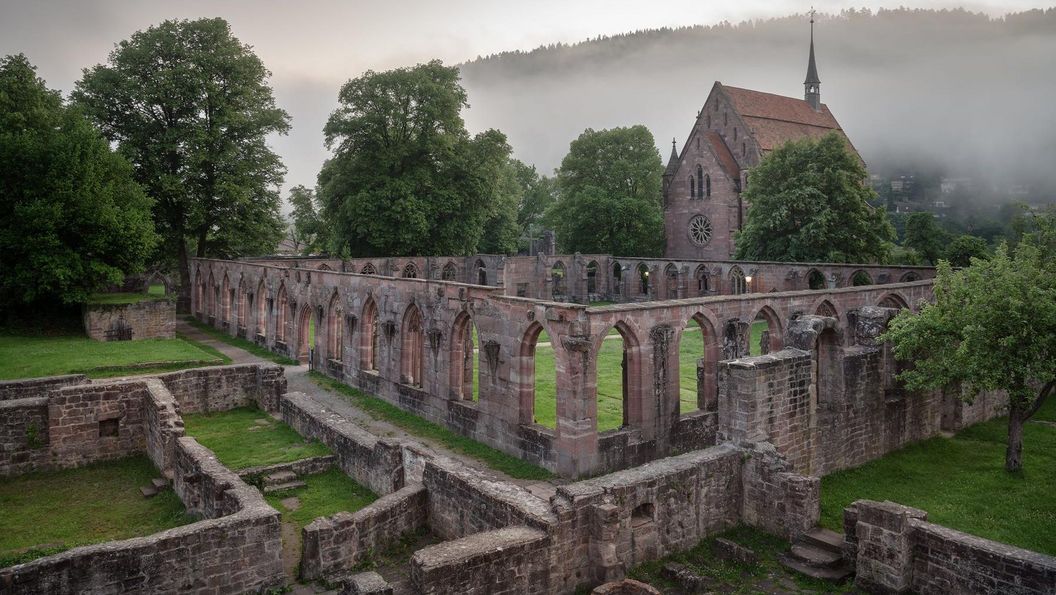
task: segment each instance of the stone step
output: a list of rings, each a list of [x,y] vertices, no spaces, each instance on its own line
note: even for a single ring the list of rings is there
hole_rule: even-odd
[[[811,530],[803,534],[799,541],[802,543],[830,551],[838,554],[842,554],[842,548],[844,541],[844,536],[831,530],[818,527]]]
[[[834,568],[822,567],[815,567],[794,558],[787,554],[782,554],[779,558],[779,562],[787,568],[793,571],[816,579],[837,582],[842,582],[852,575],[853,571],[846,565],[841,565]]]
[[[141,495],[145,498],[151,498],[157,495],[158,491],[152,486],[144,486],[139,488]]]
[[[297,475],[291,471],[278,471],[265,476],[263,479],[263,484],[265,487],[287,483],[297,480]]]
[[[263,491],[265,494],[304,487],[306,485],[303,481],[296,480],[285,483],[272,485],[264,485]]]
[[[170,488],[170,483],[168,479],[164,478],[155,478],[150,481],[152,485],[158,492],[166,490]]]
[[[792,545],[789,555],[793,558],[809,565],[816,567],[834,568],[843,562],[843,558],[841,554],[802,543],[796,543]]]

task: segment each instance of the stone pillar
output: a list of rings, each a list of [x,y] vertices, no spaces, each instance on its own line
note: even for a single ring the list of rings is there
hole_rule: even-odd
[[[591,541],[590,550],[591,565],[594,570],[594,581],[599,582],[613,581],[625,575],[625,569],[619,559],[617,548],[620,524],[619,513],[619,507],[613,504],[600,504],[593,507],[592,523],[590,530],[590,537]]]
[[[888,501],[882,502],[859,500],[852,505],[857,514],[857,521],[854,526],[854,537],[857,541],[856,584],[865,590],[876,593],[905,593],[911,589],[913,577],[913,552],[911,519],[926,520],[927,512]]]
[[[566,334],[556,330],[560,336],[552,336],[551,340],[555,348],[557,406],[556,435],[557,473],[565,477],[577,477],[589,474],[595,465],[598,453],[598,445],[596,425],[596,360],[592,354],[592,342],[588,336]]]
[[[670,434],[679,417],[679,389],[677,381],[678,355],[673,350],[675,333],[671,326],[664,324],[652,328],[649,334],[649,339],[652,345],[653,366],[651,386],[645,388],[645,392],[651,391],[652,397],[657,404],[658,417],[654,421],[655,434],[658,453],[665,453],[671,438]]]

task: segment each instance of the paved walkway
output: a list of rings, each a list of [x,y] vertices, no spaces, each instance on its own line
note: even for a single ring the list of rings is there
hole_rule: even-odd
[[[416,444],[427,450],[459,461],[492,479],[512,483],[523,487],[542,499],[546,500],[557,491],[555,486],[565,482],[558,477],[548,481],[515,479],[488,466],[479,460],[451,450],[442,444],[410,433],[384,420],[376,419],[353,404],[342,395],[319,386],[308,375],[308,365],[284,366],[289,391],[304,393],[323,406],[353,422],[376,436]],[[181,320],[177,324],[177,332],[195,341],[211,346],[232,359],[232,363],[272,363],[267,360],[221,341]]]

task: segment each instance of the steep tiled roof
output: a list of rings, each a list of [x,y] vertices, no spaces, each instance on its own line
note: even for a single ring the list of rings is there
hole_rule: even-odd
[[[826,105],[822,103],[820,111],[815,111],[805,100],[763,92],[727,86],[722,86],[734,107],[749,128],[761,150],[769,151],[786,142],[806,137],[818,138],[830,132],[835,131],[844,137],[851,149],[857,152]]]
[[[740,169],[734,157],[722,137],[715,131],[709,130],[704,133],[705,139],[709,142],[720,166],[731,179],[740,180]]]

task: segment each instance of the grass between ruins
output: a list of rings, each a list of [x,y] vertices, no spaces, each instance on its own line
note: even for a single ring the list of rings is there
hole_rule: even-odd
[[[146,455],[137,455],[119,460],[97,463],[76,469],[30,473],[0,482],[0,567],[21,563],[77,546],[147,535],[194,521],[174,492],[168,489],[149,499],[143,498],[138,489],[161,475]]]
[[[284,522],[293,522],[299,530],[319,517],[327,517],[342,511],[353,513],[375,501],[378,497],[372,491],[354,481],[337,468],[317,474],[299,477],[306,485],[299,488],[270,493],[265,496],[270,505],[281,512]],[[281,501],[294,495],[299,501],[299,508],[292,511],[283,505]]]
[[[789,543],[782,539],[746,526],[739,526],[702,541],[690,550],[645,563],[631,569],[628,573],[630,577],[647,583],[665,592],[683,592],[678,584],[664,576],[661,571],[666,564],[673,563],[682,564],[707,580],[706,591],[739,594],[808,592],[815,593],[857,593],[851,584],[838,585],[789,572],[778,561],[778,556],[789,549]],[[753,565],[725,561],[713,556],[712,546],[717,538],[724,538],[749,548],[757,554],[759,562]]]
[[[300,363],[290,358],[276,354],[248,340],[232,336],[198,320],[192,317],[185,317],[184,319],[188,324],[218,340],[227,344],[244,350],[254,355],[281,365],[297,365]]]
[[[284,423],[255,408],[244,407],[221,412],[183,415],[184,422],[187,434],[212,451],[225,466],[232,469],[237,469],[288,462],[330,454],[330,450],[320,442],[306,440]]]
[[[414,435],[441,443],[447,448],[478,460],[492,468],[516,479],[549,479],[554,475],[542,468],[461,435],[403,410],[379,398],[368,395],[356,389],[328,377],[313,370],[308,375],[317,385],[341,394],[359,408],[376,419],[387,421]]]
[[[823,478],[821,489],[822,525],[842,532],[843,507],[858,499],[889,500],[925,510],[930,521],[975,535],[1056,556],[1056,500],[1052,496],[1056,491],[1056,399],[1051,398],[1024,428],[1024,471],[1011,475],[1003,469],[1008,420],[1000,418],[969,427],[952,438],[938,437],[907,447],[857,468],[838,472]]]
[[[28,378],[75,373],[84,373],[94,378],[163,372],[193,367],[226,364],[231,360],[211,347],[183,338],[104,342],[73,334],[49,335],[11,334],[4,332],[0,336],[0,379]]]

